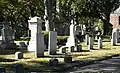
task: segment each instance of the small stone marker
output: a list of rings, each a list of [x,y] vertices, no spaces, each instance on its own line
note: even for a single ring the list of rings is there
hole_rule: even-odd
[[[2,67],[0,67],[0,73],[6,73],[6,69]]]
[[[26,47],[27,45],[26,46],[25,42],[19,42],[19,46],[22,47]]]
[[[72,57],[70,56],[65,56],[64,58],[64,62],[67,63],[71,63],[72,61]]]
[[[67,52],[70,52],[68,53],[74,52],[74,48],[76,47],[72,46],[68,48],[67,47]]]
[[[50,66],[54,66],[58,65],[59,61],[58,63],[58,59],[54,58],[53,58],[49,60],[49,64]]]
[[[82,45],[77,45],[77,52],[81,52],[82,50]]]
[[[60,48],[59,49],[59,53],[66,53],[67,50],[65,50],[69,47],[63,46]]]
[[[16,73],[24,73],[24,69],[22,64],[16,64],[14,65],[13,66],[13,72]]]
[[[101,37],[99,37],[98,42],[98,49],[100,49],[104,46],[102,46],[102,41]]]
[[[23,57],[23,53],[21,52],[16,52],[15,54],[15,58],[18,59],[22,59]]]
[[[52,55],[56,54],[57,41],[57,32],[52,31],[50,32],[49,33],[49,39],[48,52],[51,56]]]

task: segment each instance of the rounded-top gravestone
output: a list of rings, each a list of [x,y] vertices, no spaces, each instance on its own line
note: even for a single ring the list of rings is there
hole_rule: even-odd
[[[15,55],[15,59],[22,59],[23,57],[23,53],[21,52],[16,52]]]

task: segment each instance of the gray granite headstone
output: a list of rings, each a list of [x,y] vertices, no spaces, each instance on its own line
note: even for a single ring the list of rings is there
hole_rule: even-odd
[[[57,47],[56,49],[57,45],[57,32],[52,31],[50,32],[49,33],[49,39],[48,52],[50,55],[55,54],[56,54],[56,51]]]
[[[37,46],[35,50],[35,55],[37,58],[40,57],[44,56],[45,45],[44,44],[44,35],[40,32],[38,32],[37,35],[37,45],[36,43]]]
[[[93,37],[89,37],[89,42],[88,49],[93,49]]]

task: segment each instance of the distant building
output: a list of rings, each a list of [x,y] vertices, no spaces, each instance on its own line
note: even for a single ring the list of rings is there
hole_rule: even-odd
[[[113,28],[120,28],[120,6],[119,8],[114,11],[114,12],[110,14],[110,22],[113,26]]]

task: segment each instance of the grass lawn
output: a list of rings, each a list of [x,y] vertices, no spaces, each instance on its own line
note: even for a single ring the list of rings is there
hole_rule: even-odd
[[[66,68],[73,65],[73,63],[67,63],[65,64],[63,60],[63,56],[65,55],[48,55],[46,51],[44,54],[45,54],[45,57],[39,58],[34,58],[34,52],[27,52],[23,51],[24,53],[24,59],[22,59],[16,60],[15,57],[14,53],[17,51],[6,51],[1,53],[0,54],[0,65],[4,66],[7,70],[7,71],[11,71],[12,69],[12,65],[16,64],[17,63],[23,64],[24,65],[24,69],[27,71],[28,70],[33,70],[45,72],[51,72],[55,71],[58,72],[66,70],[64,69]],[[81,43],[83,51],[81,52],[75,52],[71,53],[72,57],[73,57],[73,61],[83,62],[86,61],[94,61],[102,59],[106,57],[106,56],[110,56],[118,54],[120,54],[120,44],[118,44],[118,46],[111,46],[111,44],[110,39],[104,39],[103,42],[104,40],[103,44],[103,48],[102,49],[98,49],[97,46],[97,42],[94,42],[94,50],[88,50],[86,45],[84,44],[86,43]],[[54,57],[58,58],[59,62],[60,62],[58,66],[49,66],[48,61],[49,63],[49,60],[53,57]]]

